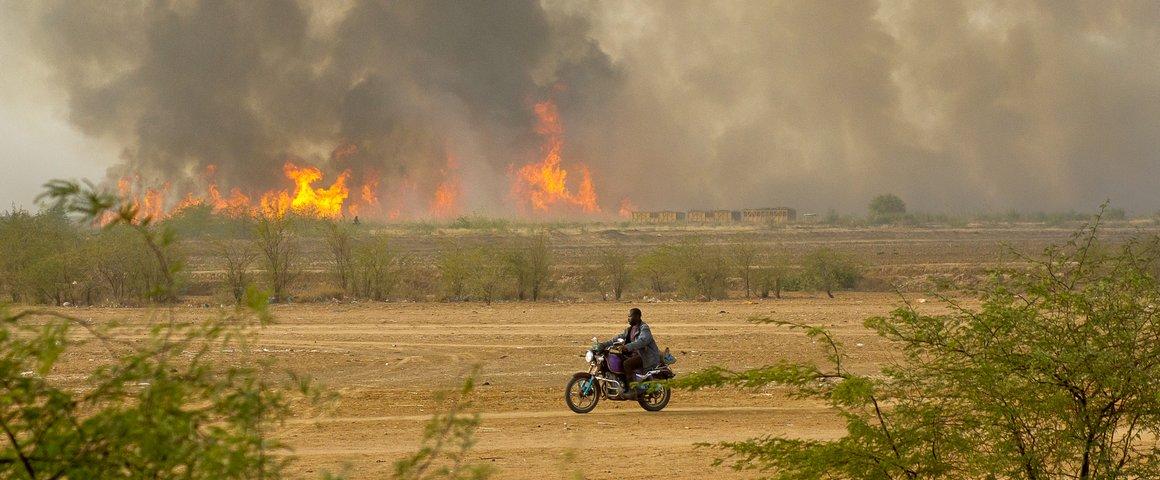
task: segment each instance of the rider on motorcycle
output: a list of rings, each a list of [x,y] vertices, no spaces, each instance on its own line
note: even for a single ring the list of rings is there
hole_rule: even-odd
[[[625,331],[609,340],[599,344],[600,350],[614,345],[618,340],[623,340],[624,344],[622,348],[625,357],[621,364],[623,372],[629,384],[635,380],[634,373],[641,371],[647,372],[657,367],[661,361],[659,349],[651,333],[649,326],[642,321],[642,314],[640,308],[631,308],[628,319],[629,324]]]

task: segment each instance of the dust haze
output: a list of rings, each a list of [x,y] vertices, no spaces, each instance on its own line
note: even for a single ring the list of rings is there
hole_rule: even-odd
[[[1139,214],[1160,209],[1160,41],[1160,9],[1155,2],[795,1],[534,2],[374,1],[320,2],[257,0],[244,2],[175,1],[3,3],[2,15],[25,27],[1,35],[20,39],[3,43],[47,67],[40,96],[59,99],[70,126],[85,136],[114,144],[121,153],[107,178],[133,173],[189,189],[205,179],[208,165],[224,187],[269,188],[283,181],[280,166],[288,160],[318,165],[331,174],[348,169],[355,181],[374,176],[385,191],[416,197],[386,199],[420,206],[452,167],[462,183],[461,211],[512,214],[511,172],[542,154],[532,105],[549,99],[558,106],[565,137],[564,165],[587,165],[605,213],[624,197],[643,208],[727,208],[784,205],[810,210],[862,211],[871,195],[894,191],[916,209],[929,211],[1090,210],[1105,199]]]

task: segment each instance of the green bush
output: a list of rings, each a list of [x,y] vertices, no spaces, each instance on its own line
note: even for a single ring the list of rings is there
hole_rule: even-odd
[[[945,314],[930,314],[908,304],[888,315],[865,321],[886,344],[884,348],[902,353],[898,362],[872,374],[855,373],[848,366],[849,357],[841,342],[824,328],[761,318],[751,320],[800,328],[826,351],[824,365],[782,362],[758,369],[735,371],[716,366],[683,376],[675,385],[691,389],[729,385],[754,388],[776,385],[791,388],[792,395],[824,401],[844,420],[846,435],[828,441],[774,435],[720,444],[736,469],[755,470],[776,479],[811,479],[1129,479],[1160,478],[1160,455],[1154,442],[1160,435],[1160,336],[1160,285],[1150,268],[1160,260],[1157,241],[1134,240],[1114,250],[1101,245],[1096,226],[1074,235],[1065,245],[1048,248],[1039,259],[1021,256],[1035,265],[1003,270],[983,289],[979,308],[947,301]]]
[[[834,290],[853,288],[862,277],[861,268],[857,261],[848,255],[840,253],[823,246],[804,256],[801,274],[802,287],[824,292],[832,299]]]

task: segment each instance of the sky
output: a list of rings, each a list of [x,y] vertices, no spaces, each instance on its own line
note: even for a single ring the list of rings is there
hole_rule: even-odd
[[[1090,211],[1106,200],[1137,215],[1160,211],[1160,5],[1153,1],[678,1],[340,1],[258,0],[242,2],[178,1],[0,1],[0,205],[30,205],[45,180],[64,177],[111,183],[130,174],[146,183],[168,184],[171,198],[204,191],[208,181],[249,193],[283,187],[285,162],[319,166],[328,181],[347,171],[350,185],[372,188],[381,202],[422,217],[434,195],[452,185],[458,212],[526,215],[530,206],[513,185],[524,165],[540,166],[553,140],[573,194],[587,171],[602,212],[615,212],[623,198],[643,209],[691,209],[790,206],[806,212],[864,212],[869,199],[880,193],[898,193],[913,210],[937,212]],[[559,134],[546,135],[537,106],[549,102],[558,114]],[[544,216],[577,212],[563,207]]]

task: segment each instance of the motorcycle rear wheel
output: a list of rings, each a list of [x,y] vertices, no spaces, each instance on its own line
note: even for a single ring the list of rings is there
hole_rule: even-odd
[[[601,396],[600,385],[591,377],[579,376],[575,376],[567,384],[564,397],[567,405],[574,413],[583,414],[591,412],[596,406]],[[586,382],[588,387],[588,395],[583,394]]]
[[[671,397],[671,389],[666,385],[660,385],[658,390],[639,394],[637,400],[641,407],[647,411],[654,412],[663,410],[669,402]]]

